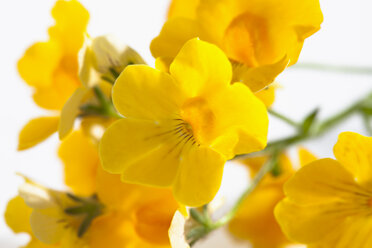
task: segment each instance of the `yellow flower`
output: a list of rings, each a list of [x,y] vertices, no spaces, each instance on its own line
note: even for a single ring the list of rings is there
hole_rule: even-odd
[[[72,189],[75,194],[91,195],[96,194],[100,202],[105,205],[104,214],[94,219],[87,232],[88,240],[90,247],[159,247],[169,247],[169,240],[167,235],[174,212],[180,207],[174,199],[170,190],[151,188],[143,186],[126,184],[121,182],[119,175],[112,175],[102,170],[99,163],[97,144],[88,136],[83,134],[83,130],[72,132],[62,143],[59,152],[59,154],[64,163],[65,173],[65,182]]]
[[[85,8],[76,0],[58,0],[55,5],[52,11],[52,15],[55,20],[55,25],[49,28],[49,40],[45,42],[38,42],[28,48],[24,55],[18,62],[18,69],[21,76],[29,86],[30,85],[34,90],[33,100],[41,107],[50,110],[61,110],[63,106],[72,93],[81,85],[78,76],[78,53],[84,42],[84,35],[89,18],[89,14]],[[59,117],[53,116],[51,117],[42,117],[34,119],[27,123],[20,133],[18,150],[21,150],[29,148],[44,140],[58,130]]]
[[[43,243],[49,245],[59,245],[62,247],[84,247],[87,241],[81,237],[86,231],[92,219],[101,214],[103,205],[99,204],[95,197],[87,198],[78,198],[67,193],[48,189],[31,181],[27,178],[25,183],[19,189],[19,194],[31,211],[27,208],[27,212],[31,212],[29,216],[29,221],[33,236]],[[23,230],[21,231],[31,233],[30,230]],[[13,216],[16,221],[19,216]],[[20,201],[18,206],[22,206]]]
[[[180,207],[173,197],[171,191],[166,189],[159,189],[135,185],[123,184],[118,175],[111,175],[99,168],[96,175],[96,195],[89,197],[80,197],[67,193],[48,189],[26,179],[26,183],[20,187],[19,195],[9,202],[5,215],[6,223],[17,233],[24,232],[29,233],[32,239],[27,247],[74,247],[78,248],[89,247],[95,248],[116,247],[128,247],[149,248],[153,247],[170,248],[168,233],[174,213]]]
[[[236,215],[229,224],[229,231],[235,236],[241,239],[247,240],[251,242],[254,248],[278,248],[283,247],[290,243],[282,231],[274,216],[274,209],[277,203],[284,198],[283,184],[295,173],[290,159],[283,153],[279,158],[278,165],[279,175],[270,174],[265,176],[263,180],[253,192],[245,198]],[[266,156],[247,158],[242,162],[249,167],[251,176],[252,177],[256,174],[259,169],[268,159]],[[300,164],[306,163],[314,159],[314,155],[302,147],[298,152],[300,159]]]
[[[197,1],[179,0],[173,0],[169,13],[170,18],[164,25],[158,37],[154,39],[151,45],[152,54],[156,58],[160,57],[165,61],[171,61],[186,41],[195,37],[199,37],[203,40],[216,44],[226,53],[233,65],[234,71],[233,82],[241,81],[248,85],[253,92],[259,91],[272,82],[279,73],[288,65],[296,63],[304,41],[308,37],[318,30],[323,19],[318,0],[305,0],[301,1],[291,0],[280,1],[276,0],[238,0],[234,1],[228,0],[201,0]]]
[[[286,198],[278,204],[275,210],[275,215],[285,234],[292,240],[306,244],[312,248],[321,248],[330,247],[334,248],[347,247],[359,248],[372,246],[371,234],[372,230],[372,193],[371,189],[372,183],[372,138],[349,132],[340,133],[338,141],[334,148],[334,154],[337,160],[327,158],[315,161],[301,168],[284,186]]]
[[[113,88],[113,101],[116,108],[125,117],[108,128],[101,140],[100,153],[103,168],[111,173],[122,175],[122,181],[162,187],[172,187],[174,195],[180,203],[190,206],[200,206],[212,200],[220,186],[224,163],[236,154],[248,153],[265,148],[267,136],[268,119],[265,107],[252,93],[248,88],[239,83],[231,85],[231,66],[224,53],[215,46],[196,39],[187,42],[176,57],[170,67],[170,74],[142,65],[128,66],[118,78]]]

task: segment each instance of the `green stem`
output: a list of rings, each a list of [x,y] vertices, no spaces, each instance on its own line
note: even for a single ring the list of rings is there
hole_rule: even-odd
[[[278,161],[277,161],[279,153],[280,152],[274,152],[270,159],[262,166],[251,182],[249,186],[243,193],[239,198],[235,205],[234,206],[229,212],[216,222],[213,225],[213,229],[219,228],[220,227],[226,224],[235,216],[241,205],[248,195],[252,193],[262,180],[262,179],[266,174],[272,170]]]
[[[300,127],[298,123],[283,115],[271,109],[269,109],[268,112],[273,116],[274,116],[279,119],[296,128]]]
[[[372,136],[372,125],[370,117],[371,119],[371,117],[366,114],[363,114],[363,121],[368,134],[371,136]]]
[[[306,69],[324,71],[339,72],[343,73],[362,74],[372,75],[372,68],[370,67],[362,67],[352,66],[332,65],[314,63],[300,63],[290,68],[297,69]]]
[[[98,86],[94,86],[96,87],[93,87],[94,92],[102,108],[102,114],[105,116],[116,118],[122,118],[117,112],[114,107],[110,99],[107,99],[103,92],[102,91]]]

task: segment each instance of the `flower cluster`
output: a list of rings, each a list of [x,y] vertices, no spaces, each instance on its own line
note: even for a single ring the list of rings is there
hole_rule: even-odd
[[[368,120],[372,112],[372,95],[367,96],[345,111],[323,122],[319,121],[317,111],[312,112],[301,122],[294,122],[271,109],[275,96],[275,78],[289,66],[296,64],[305,40],[320,29],[323,17],[318,0],[173,0],[170,4],[167,20],[158,36],[151,41],[150,49],[156,64],[152,67],[132,48],[110,35],[91,37],[86,31],[90,13],[76,0],[57,0],[52,12],[55,23],[48,31],[49,40],[33,44],[18,62],[18,70],[24,81],[34,89],[33,98],[36,104],[51,113],[29,121],[20,132],[18,150],[24,150],[33,147],[58,131],[60,142],[58,154],[63,164],[64,179],[69,191],[60,191],[47,188],[24,176],[25,183],[19,187],[19,194],[9,201],[5,214],[6,223],[16,233],[27,232],[31,238],[26,247],[65,247],[187,248],[214,230],[226,224],[233,237],[247,240],[256,248],[279,248],[295,242],[314,247],[370,247],[372,243],[372,177],[372,139],[355,133],[342,133],[334,149],[336,159],[318,159],[303,147],[299,149],[299,163],[292,163],[287,151],[289,147],[307,139],[319,136],[352,113],[361,113]],[[221,218],[215,217],[216,201],[212,201],[220,188],[226,161],[234,159],[249,171],[249,186],[230,211]],[[267,141],[269,113],[296,127],[294,136],[271,142]]]

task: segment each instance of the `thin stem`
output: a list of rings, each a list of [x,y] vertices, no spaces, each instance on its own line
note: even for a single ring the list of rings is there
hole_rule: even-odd
[[[366,129],[368,134],[371,136],[372,136],[372,125],[371,121],[370,116],[366,115],[368,114],[363,114],[363,119],[364,125]]]
[[[361,74],[372,75],[372,67],[364,67],[350,66],[336,65],[332,65],[313,63],[300,63],[290,68],[297,69],[307,69],[311,70],[328,71],[342,73]]]
[[[298,123],[283,115],[272,109],[269,109],[268,112],[273,116],[274,116],[279,119],[296,128],[300,127]]]
[[[247,196],[252,193],[262,180],[262,179],[266,174],[272,170],[277,162],[278,155],[279,153],[278,152],[274,152],[270,159],[262,166],[252,181],[249,186],[243,193],[238,200],[234,206],[229,212],[216,222],[214,223],[213,228],[214,229],[218,228],[226,224],[227,223],[235,216],[241,205]]]

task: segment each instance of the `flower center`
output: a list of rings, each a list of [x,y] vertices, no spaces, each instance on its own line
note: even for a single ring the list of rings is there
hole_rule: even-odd
[[[198,143],[207,143],[211,138],[215,121],[215,116],[208,103],[204,98],[200,97],[196,97],[190,99],[186,101],[182,107],[181,116],[185,124],[185,130],[195,138]]]
[[[268,59],[261,56],[270,54],[271,47],[269,43],[267,21],[265,18],[246,12],[233,20],[227,28],[223,40],[223,48],[230,59],[241,62],[250,67],[254,67]]]

